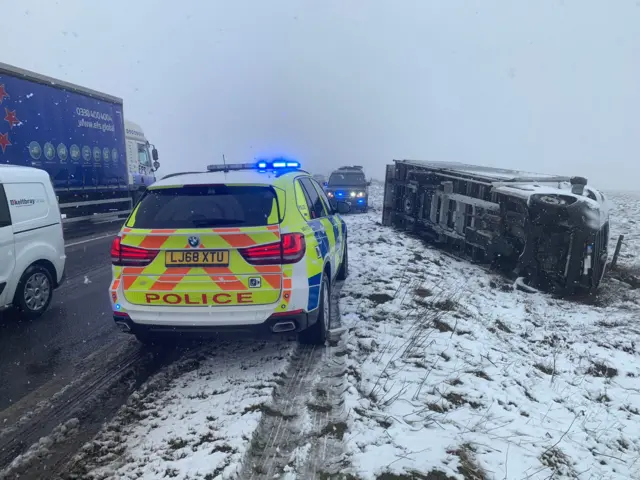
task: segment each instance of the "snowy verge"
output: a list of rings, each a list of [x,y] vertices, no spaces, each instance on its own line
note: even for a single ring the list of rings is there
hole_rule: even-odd
[[[165,478],[185,479],[189,478],[218,479],[235,478],[263,411],[271,401],[273,392],[288,364],[295,343],[256,342],[209,343],[196,348],[149,380],[139,391],[132,395],[113,421],[106,425],[95,439],[84,447],[74,460],[69,477],[87,479],[146,479]]]
[[[625,294],[592,304],[553,299],[547,295],[519,292],[509,281],[478,266],[454,258],[379,224],[379,211],[348,217],[350,236],[350,275],[343,288],[341,304],[343,326],[348,328],[347,350],[349,427],[344,438],[353,466],[354,478],[523,479],[540,480],[548,478],[615,479],[640,478],[640,441],[636,435],[640,414],[638,327],[640,312],[638,291],[626,288]]]

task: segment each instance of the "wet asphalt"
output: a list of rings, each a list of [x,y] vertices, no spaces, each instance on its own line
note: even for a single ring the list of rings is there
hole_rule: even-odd
[[[65,231],[65,238],[67,259],[66,266],[67,279],[54,293],[53,301],[48,311],[37,320],[25,321],[11,310],[0,313],[0,413],[15,405],[53,380],[60,387],[77,376],[76,366],[90,355],[109,344],[123,340],[112,320],[107,292],[111,276],[109,252],[112,239],[120,225],[116,223],[76,227],[71,231]]]

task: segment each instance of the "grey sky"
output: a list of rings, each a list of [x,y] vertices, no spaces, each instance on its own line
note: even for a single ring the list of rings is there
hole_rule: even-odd
[[[561,174],[585,174],[591,184],[605,188],[635,189],[640,175],[640,2],[622,0],[522,1],[337,0],[167,1],[1,0],[3,42],[1,61],[124,97],[126,117],[141,124],[149,138],[161,150],[162,174],[183,169],[197,169],[226,155],[229,161],[249,161],[257,155],[284,154],[300,159],[307,167],[324,172],[341,164],[362,164],[373,176],[382,177],[384,164],[395,158],[459,161]]]

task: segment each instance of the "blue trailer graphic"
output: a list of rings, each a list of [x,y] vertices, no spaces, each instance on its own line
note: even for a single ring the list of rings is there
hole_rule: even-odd
[[[33,81],[18,75],[8,75],[0,72],[0,163],[36,167],[46,170],[50,175],[56,191],[73,191],[128,190],[128,179],[122,102],[114,97],[107,99],[75,92],[60,86]]]

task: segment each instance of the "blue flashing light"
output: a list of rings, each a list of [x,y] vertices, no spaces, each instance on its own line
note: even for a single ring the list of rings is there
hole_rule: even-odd
[[[365,203],[365,199],[361,199],[363,198],[357,200],[358,205],[359,204],[363,204]]]
[[[337,191],[336,194],[337,197],[342,197],[344,196],[344,192],[342,191]]]
[[[267,171],[293,169],[299,169],[301,166],[300,162],[291,160],[287,160],[282,158],[271,159],[261,160],[256,162],[254,167],[261,173],[266,173]]]
[[[121,309],[121,305],[120,304],[116,304],[115,307],[116,310],[120,310]]]

